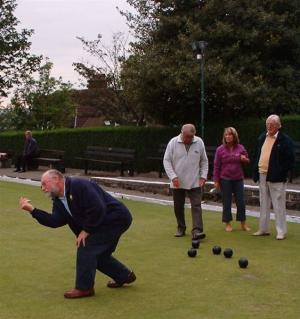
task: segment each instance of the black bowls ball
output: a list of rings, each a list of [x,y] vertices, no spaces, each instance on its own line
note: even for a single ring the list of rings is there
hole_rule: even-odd
[[[216,247],[215,245],[212,249],[213,254],[218,255],[222,254],[221,253],[221,249],[222,251],[221,247],[216,245]]]
[[[192,247],[196,249],[198,249],[199,248],[200,242],[199,240],[192,240]]]
[[[241,269],[242,268],[247,268],[248,264],[248,259],[244,257],[241,257],[238,262]]]
[[[188,251],[188,256],[191,257],[195,257],[197,254],[197,250],[194,248],[190,248]]]
[[[233,254],[233,250],[230,248],[225,248],[223,253],[226,258],[231,258]]]

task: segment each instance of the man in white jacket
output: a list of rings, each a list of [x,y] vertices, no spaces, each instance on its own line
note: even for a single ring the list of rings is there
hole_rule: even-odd
[[[184,210],[185,198],[186,194],[189,196],[191,204],[192,216],[192,235],[193,239],[200,239],[203,232],[203,226],[201,202],[202,188],[206,182],[208,170],[208,161],[204,144],[201,138],[197,136],[195,136],[196,132],[195,126],[191,124],[186,124],[182,126],[181,134],[171,139],[167,146],[163,161],[165,170],[171,182],[170,186],[173,190],[174,210],[177,221],[177,231],[175,235],[177,237],[181,237],[185,235],[186,228]]]

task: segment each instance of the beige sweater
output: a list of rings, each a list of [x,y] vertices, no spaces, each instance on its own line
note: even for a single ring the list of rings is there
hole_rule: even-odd
[[[261,150],[261,153],[258,165],[259,169],[259,173],[263,174],[267,174],[269,164],[269,160],[273,145],[274,145],[276,138],[275,136],[271,136],[267,135],[264,143]]]

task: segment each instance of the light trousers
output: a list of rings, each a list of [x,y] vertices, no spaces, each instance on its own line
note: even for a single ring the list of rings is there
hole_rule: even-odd
[[[275,220],[276,230],[278,235],[285,235],[287,231],[286,214],[286,183],[282,182],[277,183],[267,182],[265,174],[260,174],[259,180],[260,200],[260,212],[259,231],[264,232],[269,232],[270,209],[272,202],[273,209],[275,216]]]

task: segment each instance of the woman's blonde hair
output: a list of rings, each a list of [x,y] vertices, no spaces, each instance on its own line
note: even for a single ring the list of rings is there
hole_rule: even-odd
[[[238,134],[235,128],[233,127],[228,127],[224,129],[223,138],[222,142],[223,142],[224,145],[226,145],[225,134],[232,134],[233,136],[233,143],[235,144],[239,144],[239,139]]]

